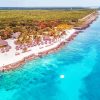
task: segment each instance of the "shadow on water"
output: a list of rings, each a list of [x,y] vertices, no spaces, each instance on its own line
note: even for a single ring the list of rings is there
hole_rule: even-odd
[[[97,57],[95,66],[93,68],[92,72],[85,78],[84,79],[85,88],[83,92],[82,90],[83,93],[81,97],[82,99],[83,100],[100,100],[100,24],[99,26],[100,22],[100,16],[98,20],[97,21],[97,22],[95,26],[97,27],[92,28],[94,31],[95,36],[94,34],[95,44],[95,48],[97,52]],[[93,53],[92,55],[94,55]]]
[[[93,67],[93,69],[91,73],[85,78],[84,79],[85,88],[83,92],[82,90],[83,93],[81,97],[82,97],[82,100],[100,100],[100,41],[99,44],[97,41],[96,49],[98,52],[97,58],[96,61],[95,67]],[[96,40],[98,41],[100,39]]]
[[[68,98],[68,100],[81,100],[80,98],[81,92],[80,93],[81,88],[82,90],[84,89],[84,85],[83,78],[87,76],[92,70],[95,64],[96,57],[96,53],[95,49],[91,49],[91,50],[88,54],[82,61],[75,64],[72,64],[68,66],[67,70],[63,71],[63,73],[65,76],[66,77],[62,80],[62,84],[59,85],[61,85],[61,89],[63,89],[63,91]],[[90,55],[95,54],[92,56]],[[63,100],[62,98],[61,100]],[[65,98],[64,100],[66,100]]]

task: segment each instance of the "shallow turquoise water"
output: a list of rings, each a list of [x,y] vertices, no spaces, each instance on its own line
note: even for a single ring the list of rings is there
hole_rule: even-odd
[[[8,72],[2,73],[0,73],[0,100],[100,100],[100,18],[98,18],[90,27],[83,32],[81,33],[72,41],[61,50],[56,53],[51,54],[37,60],[34,60],[26,64],[22,67],[16,70]],[[60,75],[64,75],[64,78],[60,78]]]

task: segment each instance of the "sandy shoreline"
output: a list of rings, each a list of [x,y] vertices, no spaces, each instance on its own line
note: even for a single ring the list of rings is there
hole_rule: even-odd
[[[0,71],[12,70],[13,69],[17,68],[22,65],[29,61],[43,56],[56,51],[59,49],[67,42],[67,43],[71,41],[71,40],[80,32],[75,30],[75,29],[71,29],[73,30],[69,30],[69,36],[68,34],[62,37],[61,40],[57,42],[52,44],[49,46],[44,47],[39,50],[38,48],[33,48],[35,47],[31,48],[31,51],[18,55],[17,56],[13,54],[13,51],[12,54],[11,58],[7,58],[10,56],[7,57],[7,53],[6,55],[2,54],[3,55],[5,56],[0,57],[1,58],[0,61]],[[14,48],[13,46],[12,50],[14,51],[15,46]],[[4,60],[7,59],[6,61]],[[9,53],[8,55],[10,55]],[[2,63],[2,67],[1,65]],[[34,49],[36,50],[33,50]]]
[[[75,29],[70,29],[72,30],[65,30],[66,34],[62,36],[61,36],[60,40],[59,40],[55,42],[52,42],[54,43],[48,45],[48,44],[41,46],[39,46],[31,47],[29,52],[23,53],[22,54],[19,50],[20,55],[15,55],[15,51],[16,53],[14,42],[15,40],[8,39],[7,42],[11,45],[13,46],[11,50],[10,51],[10,52],[2,54],[0,52],[0,71],[6,71],[15,69],[23,65],[27,62],[31,60],[36,59],[43,56],[53,52],[55,52],[65,45],[65,43],[69,43],[72,39],[73,40],[74,37],[78,35],[77,34],[81,31],[79,31]],[[82,26],[81,27],[81,29],[85,29],[83,28],[82,27],[83,27],[87,28],[92,22],[96,20],[97,16],[96,16],[90,20]]]

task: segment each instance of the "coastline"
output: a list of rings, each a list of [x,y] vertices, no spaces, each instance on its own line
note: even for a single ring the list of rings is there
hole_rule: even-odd
[[[55,42],[52,46],[53,47],[49,46],[45,49],[44,50],[45,46],[43,49],[44,49],[43,51],[42,48],[40,53],[39,51],[36,55],[34,52],[31,54],[27,56],[22,58],[21,61],[19,58],[18,61],[12,62],[14,63],[7,64],[3,66],[0,67],[0,71],[5,71],[12,70],[19,67],[23,65],[27,62],[31,60],[33,60],[48,54],[55,52],[60,49],[66,44],[64,43],[68,43],[80,32],[75,30],[75,29],[70,30],[73,32],[71,33],[70,33],[69,37],[64,39],[59,43],[56,44]],[[19,56],[20,58],[20,55]]]
[[[66,30],[66,36],[65,34],[64,39],[63,37],[59,43],[59,41],[56,43],[54,43],[47,47],[43,47],[40,51],[36,50],[38,51],[37,53],[35,49],[35,53],[31,51],[30,50],[30,54],[27,54],[27,55],[20,58],[20,55],[16,56],[17,58],[17,59],[15,62],[13,58],[12,60],[12,64],[11,61],[7,64],[1,66],[0,64],[0,71],[6,71],[15,69],[22,66],[23,65],[27,62],[31,60],[33,60],[43,56],[49,54],[53,52],[55,52],[60,49],[67,43],[69,43],[72,39],[73,41],[73,38],[77,36],[80,32],[82,29],[88,28],[91,23],[97,19],[97,18],[96,14],[93,19],[89,20],[88,18],[89,21],[82,26],[80,26],[81,28],[77,30],[75,29],[69,30],[69,33],[70,33],[68,36],[67,32],[68,30]],[[1,59],[0,60],[2,60],[2,56]]]

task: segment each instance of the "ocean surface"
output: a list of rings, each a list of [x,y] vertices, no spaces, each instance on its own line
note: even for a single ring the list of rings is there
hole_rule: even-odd
[[[0,73],[0,100],[100,100],[100,16],[91,26],[82,32],[73,40],[68,44],[65,45],[62,49],[57,52],[43,57],[29,62],[20,68],[17,69],[12,71]]]

